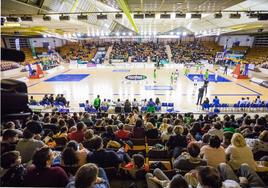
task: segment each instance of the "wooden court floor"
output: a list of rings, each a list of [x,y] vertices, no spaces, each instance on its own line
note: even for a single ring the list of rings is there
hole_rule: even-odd
[[[152,64],[118,64],[120,65],[108,66],[88,67],[85,65],[65,65],[53,70],[43,78],[38,80],[26,80],[28,87],[28,93],[38,100],[42,98],[44,94],[64,94],[70,102],[71,106],[78,107],[78,104],[87,100],[93,101],[96,96],[100,95],[101,99],[110,99],[115,101],[119,98],[123,100],[136,98],[139,101],[146,99],[159,97],[161,102],[174,102],[176,110],[183,112],[192,111],[197,111],[196,101],[198,88],[202,86],[204,82],[199,82],[197,87],[188,77],[183,75],[184,71],[183,65],[170,64],[166,67],[162,68],[156,72],[156,84],[154,81],[153,72],[154,68]],[[208,88],[207,96],[212,101],[214,96],[218,96],[222,104],[223,103],[234,103],[243,97],[250,97],[250,100],[254,100],[259,94],[262,100],[268,100],[268,89],[264,88],[246,80],[238,80],[230,76],[232,75],[223,76],[221,71],[219,75],[230,80],[232,82],[210,82]],[[80,81],[72,82],[67,81],[63,82],[46,82],[45,80],[60,74],[89,74],[88,76]],[[138,75],[136,74],[148,77],[144,80],[139,81],[135,80],[127,80],[125,77],[129,75]],[[171,75],[177,68],[179,71],[179,76],[176,82],[172,84],[170,79]],[[189,73],[197,74],[195,68],[191,68]],[[208,67],[212,73],[213,75],[213,67]]]

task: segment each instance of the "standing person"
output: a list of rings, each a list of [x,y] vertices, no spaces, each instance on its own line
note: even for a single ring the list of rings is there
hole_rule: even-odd
[[[199,78],[196,74],[193,78],[194,84],[194,86],[197,86],[197,82],[199,81]]]
[[[188,68],[189,67],[185,66],[184,75],[187,76],[188,74]]]
[[[179,72],[177,68],[175,74],[177,75],[177,79],[179,76]]]
[[[174,79],[173,71],[170,78],[170,82],[172,86],[173,85]]]
[[[205,80],[204,81],[204,87],[203,85],[204,89],[206,95],[207,94],[207,90],[209,81],[207,79]]]
[[[227,75],[228,66],[229,65],[225,64],[224,69],[224,73],[222,73]]]
[[[199,105],[197,104],[201,105],[202,103],[202,99],[204,95],[204,86],[200,88],[199,87],[198,96],[198,97],[196,105]]]
[[[154,76],[154,83],[156,83],[156,69],[154,69],[153,78]]]
[[[216,84],[218,81],[218,69],[215,69],[215,79],[214,77]]]
[[[209,73],[207,68],[204,75],[204,79],[207,80],[209,79]]]
[[[93,104],[96,110],[99,111],[101,102],[100,97],[98,94],[96,99],[95,97],[94,103],[95,104]]]

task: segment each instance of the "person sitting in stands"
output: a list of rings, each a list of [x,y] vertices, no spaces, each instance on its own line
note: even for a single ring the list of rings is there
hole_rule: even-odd
[[[220,139],[221,141],[223,138],[223,130],[221,126],[221,123],[219,122],[213,122],[212,126],[213,124],[213,127],[212,128],[208,130],[208,134],[213,135],[217,135]]]
[[[68,138],[71,140],[74,140],[78,142],[79,143],[81,143],[84,139],[84,131],[86,127],[84,123],[83,122],[79,122],[77,125],[77,130],[68,134]]]
[[[131,176],[134,180],[136,177],[136,172],[140,170],[145,170],[143,171],[147,172],[149,171],[149,167],[145,162],[144,156],[140,154],[134,154],[132,157],[132,161],[127,164],[123,166],[122,165],[122,169],[126,170]]]
[[[37,150],[36,150],[33,156],[32,160],[33,166],[28,169],[24,180],[24,186],[31,187],[64,187],[67,185],[68,181],[68,177],[64,170],[60,167],[51,167],[53,161],[54,155],[51,149],[47,147],[43,147]]]
[[[173,130],[175,134],[175,135],[170,136],[169,140],[168,140],[166,145],[167,145],[169,152],[173,154],[171,155],[175,158],[177,158],[181,153],[183,149],[187,147],[187,139],[185,135],[183,135],[184,129],[182,126],[175,126]]]
[[[16,150],[19,151],[22,159],[22,163],[28,163],[32,158],[32,156],[36,149],[39,148],[43,147],[45,145],[42,141],[34,139],[35,136],[28,128],[24,130],[23,134],[23,138],[20,140],[19,141],[16,146]]]
[[[5,129],[2,135],[1,148],[1,155],[5,153],[6,152],[7,152],[15,150],[18,139],[18,133],[14,130],[7,129],[6,131]]]
[[[1,187],[22,187],[23,185],[24,176],[26,171],[26,170],[21,163],[21,157],[19,152],[17,151],[9,151],[1,155],[1,166],[2,170],[1,171],[0,182]]]
[[[207,164],[207,162],[199,157],[200,149],[197,143],[192,142],[188,144],[187,149],[188,152],[186,152],[182,153],[179,157],[174,160],[173,164],[173,168],[179,169],[183,171],[184,172],[188,172],[193,169],[194,169],[199,166],[206,166]]]
[[[168,124],[168,119],[167,118],[163,118],[163,121],[159,128],[160,131],[162,132],[166,132],[169,125]]]
[[[187,181],[184,179],[182,175],[178,174],[174,176],[173,177],[171,180],[165,175],[163,171],[158,168],[156,168],[153,172],[153,174],[149,173],[146,174],[146,178],[147,186],[149,188],[160,188],[158,187],[165,188],[189,188],[188,185]]]
[[[80,167],[76,173],[75,176],[66,187],[67,188],[110,188],[109,182],[106,174],[104,170],[105,169],[99,168],[94,164],[92,163],[88,163]]]
[[[234,133],[229,131],[227,131],[223,133],[223,140],[221,146],[222,144],[222,147],[226,149],[231,143],[231,140]]]
[[[266,130],[265,130],[261,132],[258,138],[253,139],[249,138],[246,138],[246,142],[247,144],[251,149],[254,155],[254,158],[258,157],[255,154],[263,155],[263,153],[268,153],[268,131]]]
[[[131,137],[136,138],[144,138],[145,134],[145,129],[143,125],[143,121],[141,119],[137,119],[137,120],[134,127],[132,132],[133,136]]]
[[[103,141],[101,137],[97,136],[94,136],[92,142],[94,147],[94,151],[88,155],[87,160],[89,162],[97,164],[98,166],[103,168],[112,167],[118,168],[119,164],[123,162],[129,162],[130,160],[129,156],[128,156],[124,153],[122,151],[118,152],[116,152],[112,150],[108,150],[103,148]]]
[[[85,131],[85,135],[84,139],[85,138],[83,142],[82,143],[83,147],[87,149],[88,151],[92,151],[93,149],[92,139],[94,135],[94,131],[92,129],[88,129]]]
[[[239,133],[236,133],[232,136],[231,143],[225,151],[228,160],[228,164],[235,170],[239,169],[240,165],[244,163],[248,164],[253,170],[256,170],[257,165],[255,161],[254,160],[252,151],[246,144],[246,142],[243,136]]]
[[[207,160],[208,165],[215,167],[221,163],[225,163],[226,161],[225,152],[223,147],[221,147],[221,141],[218,136],[214,135],[211,135],[209,141],[209,145],[206,145],[201,148],[201,152],[200,153],[203,158],[203,159]]]
[[[60,165],[65,171],[68,175],[70,178],[70,176],[74,176],[76,172],[80,166],[79,163],[79,159],[75,150],[71,147],[68,147],[68,146],[62,151],[61,156],[61,161]]]
[[[130,138],[131,134],[131,132],[123,129],[124,125],[125,124],[121,123],[118,125],[119,131],[118,129],[115,133],[115,135],[117,139],[121,139],[125,140]]]
[[[234,133],[236,132],[235,128],[231,125],[234,125],[230,123],[232,122],[226,121],[224,124],[224,130],[223,128],[224,132],[228,131]]]
[[[75,141],[69,141],[66,146],[67,147],[68,147],[72,148],[75,152],[79,160],[78,162],[79,166],[80,166],[84,165],[87,161],[87,156],[89,153],[89,151],[85,148],[84,148],[82,144],[79,144]]]
[[[149,139],[155,139],[159,138],[158,133],[158,129],[154,127],[154,126],[151,122],[147,122],[146,125],[146,130],[145,134],[148,140]]]
[[[174,126],[170,125],[167,127],[167,131],[163,131],[162,136],[161,134],[161,139],[163,143],[166,143],[169,139],[172,134],[173,136],[173,127]]]
[[[219,171],[215,168],[210,166],[202,166],[198,168],[196,175],[197,181],[198,179],[198,183],[197,187],[200,188],[228,188],[226,187],[240,188],[239,184],[232,180],[226,180],[222,181]]]

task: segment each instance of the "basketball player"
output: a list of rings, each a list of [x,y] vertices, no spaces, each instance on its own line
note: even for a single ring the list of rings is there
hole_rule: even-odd
[[[193,78],[194,84],[194,86],[197,86],[197,82],[199,81],[199,78],[196,74]]]
[[[207,80],[208,80],[209,76],[208,69],[206,69],[206,71],[204,75],[204,79]]]
[[[215,72],[215,81],[217,84],[218,78],[218,69],[216,69]]]
[[[156,69],[154,69],[153,78],[154,76],[154,83],[156,83]]]
[[[172,85],[173,85],[174,79],[173,71],[170,78],[171,84]]]

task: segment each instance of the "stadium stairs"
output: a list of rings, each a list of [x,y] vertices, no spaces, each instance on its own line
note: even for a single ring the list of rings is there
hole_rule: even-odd
[[[110,54],[113,48],[113,44],[111,47],[110,45],[106,53],[105,57],[104,64],[109,64]]]
[[[169,62],[171,62],[172,58],[172,56],[171,49],[169,45],[165,45],[166,49],[166,51],[168,58]]]

